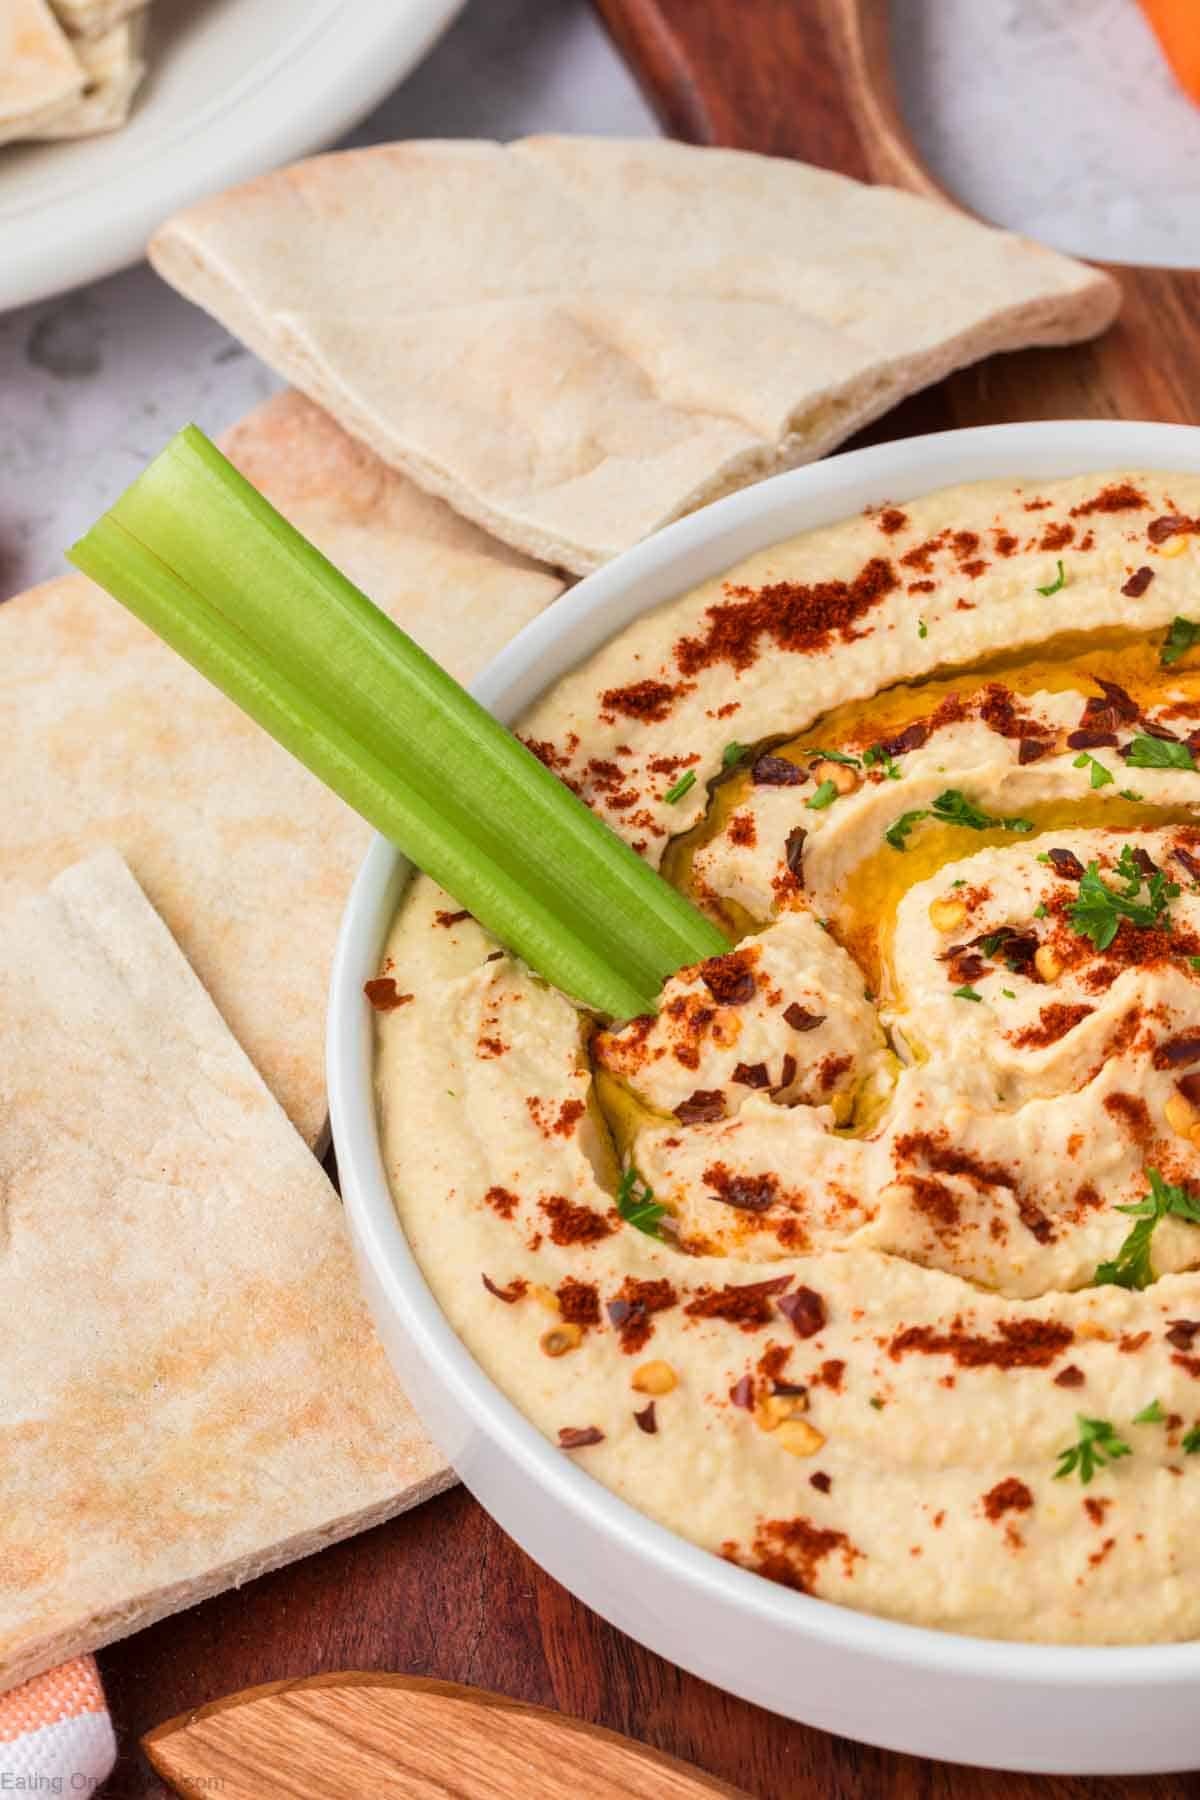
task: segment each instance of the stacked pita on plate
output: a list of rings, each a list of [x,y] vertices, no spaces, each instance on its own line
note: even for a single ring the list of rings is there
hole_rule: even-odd
[[[917,388],[993,351],[1070,341],[1097,333],[1114,317],[1118,292],[1109,278],[1027,240],[987,228],[947,206],[784,160],[670,143],[536,137],[504,147],[484,142],[408,142],[314,158],[198,204],[169,221],[149,246],[153,264],[388,462],[508,543],[569,571],[587,571],[663,523],[728,490],[820,455]]]
[[[0,984],[4,997],[4,1056],[0,1060],[0,1308],[5,1322],[0,1387],[0,1688],[389,1516],[449,1484],[451,1471],[423,1434],[389,1370],[361,1303],[339,1202],[321,1169],[284,1117],[118,855],[109,850],[61,873],[45,892],[0,910]]]
[[[234,1034],[305,1139],[315,1144],[324,1130],[323,1038],[328,977],[341,910],[371,833],[359,819],[142,625],[82,576],[71,574],[0,605],[0,737],[5,749],[5,804],[0,810],[0,903],[38,891],[67,864],[104,845],[117,846],[192,963]],[[342,569],[460,678],[469,678],[562,589],[559,580],[491,539],[394,473],[299,395],[282,393],[229,433],[224,446],[250,479]]]
[[[146,14],[144,0],[50,0],[0,0],[0,142],[75,137],[111,130],[123,123],[145,70],[142,52]]]

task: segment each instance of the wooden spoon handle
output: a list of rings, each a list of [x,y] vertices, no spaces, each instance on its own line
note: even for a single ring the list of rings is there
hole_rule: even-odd
[[[186,1800],[313,1800],[472,1800],[702,1800],[748,1800],[747,1796],[685,1764],[608,1730],[473,1687],[376,1672],[343,1672],[253,1687],[163,1723],[141,1741],[156,1772]]]
[[[924,166],[904,124],[895,95],[889,48],[889,0],[678,0],[594,0],[610,32],[668,133],[685,141],[749,149],[788,156],[943,199],[950,198]]]

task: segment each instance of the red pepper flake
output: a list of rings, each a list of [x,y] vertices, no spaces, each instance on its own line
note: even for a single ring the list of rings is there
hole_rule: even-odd
[[[1048,509],[1052,503],[1044,498],[1038,498],[1024,503],[1024,511],[1031,512]]]
[[[1162,516],[1151,521],[1147,528],[1147,537],[1151,543],[1158,545],[1177,535],[1200,532],[1200,519],[1178,514]]]
[[[1169,1321],[1169,1328],[1165,1334],[1166,1341],[1180,1351],[1190,1351],[1196,1336],[1200,1331],[1200,1321],[1181,1319]]]
[[[749,1087],[753,1089],[764,1089],[770,1087],[770,1076],[765,1061],[750,1065],[740,1062],[735,1065],[731,1078],[732,1083]]]
[[[902,511],[892,506],[884,509],[878,517],[877,522],[879,529],[886,535],[894,535],[908,525],[907,515]]]
[[[752,1412],[754,1406],[755,1386],[753,1378],[750,1374],[745,1374],[729,1389],[729,1398],[732,1405]]]
[[[805,1339],[813,1336],[823,1329],[827,1321],[826,1309],[822,1297],[814,1290],[806,1286],[801,1286],[791,1293],[785,1295],[777,1300],[778,1310],[789,1319],[798,1337]]]
[[[1164,1069],[1183,1066],[1200,1060],[1200,1035],[1190,1034],[1182,1034],[1162,1042],[1154,1050],[1152,1060],[1155,1069]]]
[[[730,818],[727,829],[730,842],[739,847],[753,848],[757,841],[757,831],[754,816],[748,812],[737,812]]]
[[[1046,524],[1038,547],[1044,551],[1057,551],[1063,549],[1072,542],[1075,536],[1075,528],[1067,522],[1059,524]]]
[[[1064,1388],[1075,1388],[1084,1385],[1086,1379],[1083,1371],[1076,1365],[1072,1364],[1067,1366],[1053,1378],[1054,1384]]]
[[[547,1141],[555,1136],[567,1138],[573,1135],[580,1120],[586,1111],[586,1103],[578,1099],[572,1099],[561,1102],[555,1115],[552,1102],[545,1101],[536,1095],[526,1096],[526,1105],[532,1120]]]
[[[802,891],[804,886],[804,877],[802,863],[803,851],[807,836],[806,830],[802,827],[795,827],[789,833],[785,843],[785,859],[787,870]]]
[[[1068,748],[1073,750],[1094,749],[1104,747],[1116,747],[1118,740],[1116,732],[1098,730],[1078,729],[1068,734],[1066,742]]]
[[[1018,754],[1018,761],[1023,766],[1036,761],[1049,754],[1053,747],[1052,743],[1047,741],[1040,742],[1034,738],[1022,737],[1019,743]]]
[[[440,908],[435,914],[435,921],[438,926],[447,929],[471,917],[469,910],[448,911]]]
[[[1017,1478],[1009,1477],[999,1483],[981,1498],[986,1517],[991,1521],[997,1521],[1006,1513],[1012,1511],[1025,1512],[1033,1506],[1033,1497],[1029,1488]]]
[[[881,742],[877,747],[886,755],[896,757],[923,747],[931,735],[931,727],[929,721],[917,719],[907,726],[898,734]]]
[[[486,1290],[503,1303],[511,1305],[521,1298],[527,1290],[528,1284],[524,1278],[517,1278],[503,1288],[492,1281],[484,1272],[481,1276],[482,1283]]]
[[[1052,729],[1022,711],[1017,696],[1003,682],[988,683],[976,700],[980,719],[990,730],[1006,738],[1052,739]],[[1047,742],[1041,754],[1052,746]],[[952,720],[939,720],[938,723],[950,723]]]
[[[808,778],[807,771],[803,767],[787,758],[767,753],[757,758],[751,768],[751,785],[780,786],[794,786],[804,784]]]
[[[994,529],[993,534],[994,548],[997,554],[1007,558],[1013,554],[1019,546],[1019,540],[1013,533],[1000,529]]]
[[[1040,1009],[1038,1022],[1011,1036],[1010,1041],[1017,1049],[1041,1049],[1057,1043],[1086,1018],[1093,1014],[1094,1008],[1086,1004],[1073,1004],[1053,1003]]]
[[[742,1005],[753,999],[756,989],[756,984],[752,965],[759,955],[756,947],[748,950],[739,950],[708,959],[700,965],[701,978],[714,1000],[723,1005]]]
[[[664,1278],[643,1280],[630,1276],[625,1278],[617,1296],[605,1305],[608,1316],[619,1336],[621,1351],[626,1354],[635,1354],[643,1349],[653,1335],[652,1316],[678,1304],[678,1294],[671,1282]]]
[[[984,559],[978,558],[961,564],[961,572],[971,579],[976,579],[991,565]],[[962,604],[961,610],[971,609]]]
[[[652,1435],[657,1433],[656,1410],[656,1402],[651,1400],[643,1410],[634,1412],[633,1416],[637,1425],[642,1432]]]
[[[749,1566],[765,1578],[803,1593],[811,1593],[823,1559],[840,1552],[845,1573],[851,1576],[856,1561],[864,1556],[843,1531],[819,1529],[807,1517],[763,1521],[756,1530]],[[736,1545],[722,1545],[722,1553],[736,1562]]]
[[[757,1176],[734,1175],[724,1163],[716,1163],[705,1169],[703,1177],[705,1186],[711,1190],[714,1198],[736,1209],[752,1212],[764,1212],[778,1199],[778,1179],[772,1172]]]
[[[498,1037],[482,1036],[477,1040],[476,1053],[480,1059],[497,1059],[508,1052],[510,1046]]]
[[[1092,516],[1098,513],[1107,514],[1146,509],[1149,503],[1145,495],[1130,482],[1109,484],[1090,500],[1070,509],[1071,518]]]
[[[797,1060],[791,1053],[785,1053],[782,1060],[779,1084],[771,1090],[773,1095],[777,1095],[783,1092],[791,1086],[797,1073]]]
[[[807,1033],[817,1028],[824,1023],[827,1015],[817,1014],[803,1007],[799,1003],[793,1002],[784,1011],[783,1016],[786,1023],[794,1030],[801,1033]]]
[[[1102,1527],[1106,1513],[1112,1503],[1110,1499],[1104,1498],[1088,1497],[1082,1502],[1084,1510],[1092,1524],[1098,1528]]]
[[[491,1186],[484,1195],[485,1202],[502,1218],[507,1220],[513,1218],[519,1203],[518,1196],[502,1186]]]
[[[835,635],[848,642],[864,634],[854,628],[900,584],[890,561],[872,557],[849,584],[841,579],[814,583],[778,582],[759,589],[729,588],[730,600],[707,608],[708,627],[703,637],[681,638],[675,647],[676,662],[685,677],[722,662],[740,671],[749,668],[759,655],[760,641],[766,635],[781,651],[805,654],[827,650]]]
[[[896,1333],[889,1347],[891,1358],[897,1361],[912,1350],[929,1355],[948,1355],[962,1368],[994,1367],[1006,1370],[1027,1367],[1045,1368],[1057,1359],[1074,1340],[1075,1334],[1071,1327],[1054,1321],[1022,1319],[998,1321],[998,1337],[990,1338],[967,1332],[957,1317],[945,1333],[928,1326],[909,1327]]]
[[[552,1242],[561,1247],[597,1242],[612,1234],[614,1226],[608,1219],[587,1205],[571,1203],[564,1195],[554,1195],[542,1199],[539,1204],[542,1211],[551,1222],[550,1238]]]
[[[1181,864],[1194,881],[1200,882],[1200,859],[1183,846],[1177,844],[1173,847],[1172,854]]]
[[[813,1380],[815,1385],[822,1386],[837,1394],[842,1391],[846,1362],[842,1359],[826,1359],[821,1365]]]
[[[828,1474],[822,1471],[818,1471],[810,1476],[810,1484],[818,1491],[824,1494],[829,1494],[832,1487],[832,1479]]]
[[[1136,1333],[1126,1333],[1121,1336],[1118,1343],[1118,1348],[1121,1353],[1132,1354],[1143,1348],[1150,1338],[1149,1329]]]
[[[709,1090],[696,1090],[686,1099],[678,1104],[674,1110],[675,1116],[681,1124],[690,1125],[716,1122],[724,1118],[726,1110],[724,1092],[719,1089]]]
[[[1155,572],[1150,566],[1142,565],[1132,574],[1122,587],[1120,591],[1125,597],[1138,598],[1144,594],[1154,578]]]
[[[1082,880],[1085,873],[1084,866],[1078,857],[1068,849],[1060,847],[1050,849],[1047,853],[1049,863],[1060,878],[1078,882]]]
[[[364,994],[374,1009],[383,1012],[394,1010],[412,1001],[414,997],[412,993],[402,994],[398,992],[395,980],[387,975],[369,980],[364,984]]]
[[[585,1428],[559,1427],[559,1446],[567,1451],[598,1444],[603,1441],[605,1434],[593,1425]]]
[[[623,687],[606,690],[601,697],[602,706],[608,711],[650,723],[661,722],[667,718],[676,697],[685,689],[648,678]]]
[[[906,590],[910,594],[934,592],[937,584],[931,579],[923,579],[909,583]]]
[[[770,1323],[772,1316],[770,1299],[786,1290],[793,1277],[788,1275],[762,1282],[739,1285],[727,1284],[719,1290],[702,1290],[683,1308],[688,1317],[724,1320],[737,1325],[744,1331],[753,1331]]]
[[[1200,1357],[1177,1354],[1171,1356],[1172,1363],[1180,1367],[1192,1378],[1200,1378]]]
[[[556,1291],[561,1316],[564,1321],[586,1328],[600,1325],[599,1291],[595,1284],[583,1282],[571,1277],[566,1277]]]

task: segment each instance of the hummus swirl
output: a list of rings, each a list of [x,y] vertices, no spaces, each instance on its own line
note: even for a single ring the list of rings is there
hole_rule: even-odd
[[[640,1509],[708,1549],[804,1592],[911,1622],[998,1637],[1101,1644],[1200,1635],[1200,645],[1200,539],[1200,479],[1132,472],[1045,484],[966,486],[804,534],[642,618],[544,696],[519,726],[529,747],[727,931],[729,953],[676,973],[652,1017],[600,1024],[538,980],[423,876],[406,893],[382,964],[390,1007],[378,1015],[378,1094],[388,1175],[409,1240],[448,1319],[489,1374],[553,1442]]]

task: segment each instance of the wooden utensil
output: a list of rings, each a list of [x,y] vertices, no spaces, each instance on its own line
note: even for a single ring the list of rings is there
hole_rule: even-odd
[[[928,196],[949,198],[925,168],[902,121],[890,72],[888,0],[645,0],[593,0],[668,133],[688,141],[797,157],[863,179],[890,183]],[[1105,416],[1193,423],[1200,412],[1200,272],[1117,266],[1110,269],[1124,290],[1123,309],[1114,327],[1090,344],[992,357],[925,391],[871,430],[870,437],[1018,419]]]
[[[256,1686],[170,1720],[144,1736],[143,1747],[155,1770],[186,1800],[292,1800],[390,1800],[581,1800],[748,1800],[739,1791],[632,1740],[575,1719],[477,1688],[377,1672],[345,1672]]]

